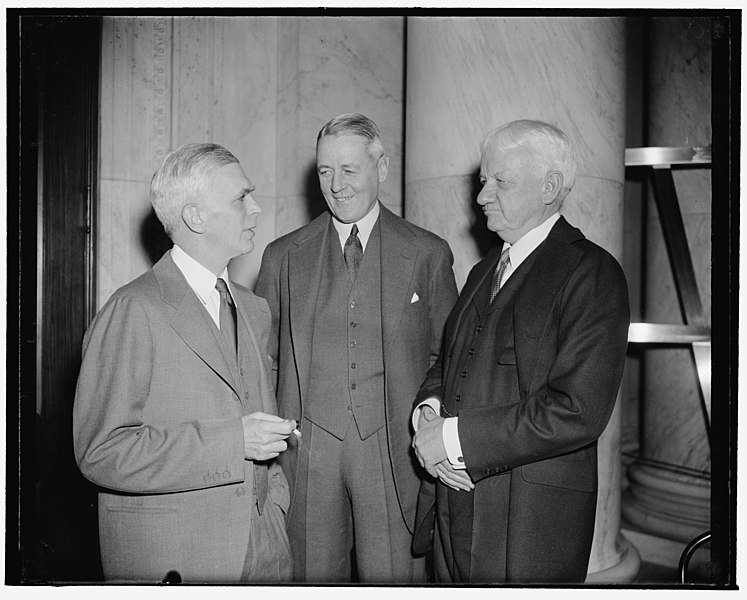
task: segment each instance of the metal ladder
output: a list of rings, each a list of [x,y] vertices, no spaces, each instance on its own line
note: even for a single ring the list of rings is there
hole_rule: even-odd
[[[701,405],[710,446],[711,390],[711,334],[710,325],[706,320],[696,280],[671,169],[680,167],[707,168],[711,165],[710,147],[644,147],[625,149],[625,167],[645,167],[649,172],[653,186],[655,201],[658,209],[666,247],[672,269],[679,302],[685,325],[642,323],[632,323],[629,332],[628,343],[645,344],[690,345],[698,378]],[[698,536],[687,545],[680,558],[678,569],[681,582],[686,583],[689,562],[696,550],[711,539],[711,532],[707,531]]]

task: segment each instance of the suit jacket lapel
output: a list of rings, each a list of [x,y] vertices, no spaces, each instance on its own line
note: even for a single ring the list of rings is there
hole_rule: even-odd
[[[329,233],[331,216],[327,212],[310,224],[305,236],[294,242],[295,247],[290,250],[288,259],[290,330],[301,390],[302,398],[306,397],[309,382],[312,342],[317,299],[322,272],[322,265],[326,240]]]
[[[388,364],[386,358],[390,347],[394,340],[403,313],[412,298],[408,296],[418,253],[417,248],[410,243],[413,236],[401,222],[385,207],[381,205],[379,218],[380,224],[381,246],[381,294],[382,334],[384,365]]]
[[[561,217],[552,229],[548,237],[537,250],[538,254],[526,279],[518,293],[513,311],[518,374],[521,395],[523,399],[528,390],[537,352],[544,335],[547,319],[558,294],[582,256],[582,251],[573,246],[572,242],[584,239],[583,234]]]
[[[162,300],[176,309],[171,320],[171,325],[184,342],[213,370],[238,394],[237,375],[230,367],[231,362],[224,355],[218,337],[219,332],[212,322],[210,316],[200,302],[167,252],[164,257],[152,268],[161,288]]]

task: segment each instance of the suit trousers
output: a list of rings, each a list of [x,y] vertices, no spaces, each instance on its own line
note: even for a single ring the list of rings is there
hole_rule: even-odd
[[[308,453],[300,462],[308,462],[305,547],[306,574],[295,574],[310,583],[350,582],[353,568],[351,561],[353,553],[359,581],[363,583],[417,583],[425,581],[425,560],[411,555],[412,537],[406,526],[398,504],[387,447],[386,428],[382,428],[365,440],[361,440],[355,422],[351,419],[344,439],[340,440],[309,421],[303,420],[303,443],[298,451]],[[294,523],[293,517],[289,528],[292,544]]]

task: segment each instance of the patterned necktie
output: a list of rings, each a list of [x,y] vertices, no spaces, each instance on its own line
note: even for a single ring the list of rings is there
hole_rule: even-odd
[[[351,232],[344,245],[344,256],[348,271],[351,281],[355,281],[362,260],[363,252],[362,245],[358,235],[358,229],[357,225],[353,225]]]
[[[237,338],[236,309],[226,284],[222,278],[218,278],[215,286],[220,295],[220,304],[219,319],[221,331],[233,352],[234,359],[237,358],[236,352],[237,350]]]
[[[505,248],[502,252],[497,266],[494,272],[491,286],[490,301],[491,305],[500,288],[505,272],[510,261],[509,252],[509,248]]]

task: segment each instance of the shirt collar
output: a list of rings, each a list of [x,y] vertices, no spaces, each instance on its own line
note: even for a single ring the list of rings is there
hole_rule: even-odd
[[[171,251],[171,257],[186,279],[188,284],[193,290],[203,304],[207,304],[209,297],[215,289],[217,278],[213,273],[185,252],[182,248],[175,244]],[[229,288],[229,293],[231,288],[228,278],[228,272],[226,267],[221,275]]]
[[[374,204],[373,208],[359,221],[352,223],[343,223],[337,220],[333,214],[332,223],[337,231],[342,247],[349,236],[353,225],[357,225],[363,250],[365,250],[370,235],[380,213],[379,201],[377,200]]]
[[[508,247],[511,266],[514,270],[548,237],[549,233],[554,225],[561,216],[556,212],[542,223],[528,232],[512,245],[506,242],[503,246],[503,250]]]

